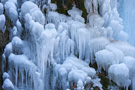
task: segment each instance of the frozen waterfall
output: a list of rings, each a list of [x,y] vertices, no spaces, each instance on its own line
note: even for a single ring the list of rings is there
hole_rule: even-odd
[[[118,0],[118,10],[121,18],[123,19],[124,31],[128,33],[129,35],[129,40],[128,40],[131,44],[135,46],[135,0]]]
[[[0,0],[0,31],[4,34],[8,29],[10,42],[5,46],[2,57],[2,61],[3,81],[4,79],[3,88],[5,90],[58,90],[95,90],[95,87],[101,90],[103,90],[104,86],[101,82],[100,74],[105,74],[105,78],[107,78],[109,83],[105,90],[108,89],[114,90],[118,90],[118,88],[123,88],[127,90],[130,88],[134,90],[135,78],[135,47],[131,45],[131,43],[135,45],[135,41],[134,37],[135,35],[134,26],[135,14],[134,5],[135,1],[117,0],[84,0],[84,7],[87,13],[87,18],[83,18],[83,10],[81,10],[75,5],[73,5],[72,9],[68,9],[67,14],[58,13],[57,3],[51,3],[51,0]],[[62,3],[63,7],[65,7],[65,3]],[[7,25],[9,21],[11,25]],[[129,40],[130,44],[126,41]],[[87,20],[85,24],[85,19]]]

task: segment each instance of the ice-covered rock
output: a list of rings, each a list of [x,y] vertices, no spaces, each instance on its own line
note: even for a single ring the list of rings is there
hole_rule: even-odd
[[[12,8],[10,8],[9,11],[9,17],[14,24],[15,24],[16,20],[17,22],[18,17],[18,13],[16,9]]]
[[[16,22],[16,26],[19,34],[21,35],[22,34],[22,30],[23,30],[21,22],[18,20]]]
[[[13,47],[11,42],[7,44],[4,50],[4,53],[7,58],[13,51]]]
[[[8,79],[6,79],[3,84],[2,88],[5,90],[14,90],[14,86],[10,80]]]
[[[104,22],[103,18],[101,17],[97,14],[92,14],[94,15],[90,15],[89,19],[89,23],[91,27],[94,27],[99,29],[103,26]]]
[[[6,20],[5,15],[1,14],[3,15],[0,15],[0,31],[2,31],[2,33],[5,33],[5,24]]]
[[[45,24],[45,18],[43,14],[39,9],[34,9],[36,10],[30,10],[30,14],[32,17],[32,19],[36,21],[37,22],[38,22],[43,25]]]
[[[114,56],[113,53],[107,50],[100,50],[102,51],[98,51],[95,55],[96,59],[95,59],[97,63],[98,67],[98,69],[100,72],[102,68],[106,71],[108,71],[108,68],[112,65],[114,60]],[[116,63],[115,61],[114,65]]]
[[[9,79],[9,74],[5,72],[4,71],[2,78],[4,79],[2,80]]]
[[[98,13],[98,5],[99,1],[97,0],[92,1],[94,0],[85,0],[84,2],[86,10],[87,10],[87,13]]]
[[[126,32],[122,31],[120,31],[117,37],[117,40],[126,41],[124,42],[128,41],[129,36]]]
[[[0,15],[3,14],[3,10],[4,8],[2,3],[0,3]]]
[[[135,76],[135,71],[134,73],[135,69],[135,66],[134,68],[135,62],[135,58],[129,56],[125,56],[127,57],[124,57],[123,63],[125,63],[125,64],[129,69],[129,74],[131,79],[133,79]]]
[[[123,63],[119,64],[114,64],[109,67],[108,71],[109,79],[116,83],[118,86],[122,87],[126,87],[127,89],[128,90],[128,86],[130,85],[131,81],[129,79],[129,70],[125,64]]]
[[[32,10],[37,10],[38,8],[38,6],[32,2],[31,1],[27,1],[23,3],[21,7],[21,14],[23,18],[25,15],[25,14],[30,13],[31,10],[34,9]],[[34,7],[34,8],[33,9],[33,7]]]
[[[57,5],[54,3],[49,3],[49,8],[54,11],[57,9]]]
[[[21,54],[22,53],[23,43],[23,42],[19,37],[15,36],[14,38],[13,36],[12,42],[13,52],[16,54]]]
[[[70,82],[71,87],[74,82],[77,86],[79,90],[81,89],[82,90],[87,83],[88,85],[91,81],[91,77],[93,80],[94,76],[95,78],[96,72],[93,68],[90,68],[88,64],[85,62],[76,58],[77,57],[71,56],[67,58],[62,65],[58,65],[60,64],[56,65],[56,66],[54,70],[55,70],[55,73],[56,77],[63,76],[68,79],[66,79],[66,82]],[[58,74],[56,73],[59,72]],[[63,83],[58,83],[61,84]],[[61,77],[60,79],[62,79]]]
[[[112,62],[114,63],[112,64],[117,64],[122,62],[124,58],[124,55],[122,51],[115,47],[111,45],[107,45],[106,48],[108,50],[113,53],[114,57],[113,56],[114,60]]]
[[[7,16],[10,17],[10,8],[13,8],[15,11],[17,9],[15,5],[15,3],[8,1],[7,1],[4,6],[5,7],[5,11]]]
[[[34,21],[38,22],[43,25],[45,24],[45,18],[43,14],[40,10],[37,5],[30,1],[26,1],[26,3],[25,1],[21,7],[21,18],[23,19],[25,15],[25,14],[30,13],[31,16],[33,20],[36,20]],[[34,8],[33,9],[33,7],[34,7]]]
[[[110,44],[122,51],[125,56],[130,56],[135,58],[135,53],[134,55],[135,51],[135,48],[133,46],[126,42],[114,42]],[[129,51],[131,52],[128,52]]]
[[[110,42],[107,38],[102,37],[98,37],[98,38],[91,39],[89,42],[90,52],[90,59],[91,61],[89,62],[94,63],[95,62],[94,59],[95,53],[105,48]]]
[[[77,8],[76,8],[75,4],[71,10],[68,10],[68,14],[73,18],[77,17],[75,16],[78,15],[82,16],[82,11]]]

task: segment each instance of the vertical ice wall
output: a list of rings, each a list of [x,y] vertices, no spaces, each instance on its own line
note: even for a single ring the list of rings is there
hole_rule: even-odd
[[[135,5],[134,7],[135,4],[135,0],[118,0],[118,8],[120,16],[123,20],[124,30],[126,32],[129,34],[129,40],[128,41],[133,45],[135,45],[135,22],[134,24],[135,18]]]

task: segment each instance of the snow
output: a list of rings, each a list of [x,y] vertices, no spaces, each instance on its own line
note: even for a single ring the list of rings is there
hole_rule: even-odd
[[[0,30],[3,32],[1,33],[5,33],[5,24],[6,20],[5,15],[1,14],[3,15],[0,15]]]
[[[6,79],[3,84],[2,88],[5,90],[14,90],[14,87],[12,83],[9,79]]]
[[[130,84],[129,75],[129,70],[125,64],[123,63],[119,64],[115,64],[111,65],[109,69],[108,70],[109,79],[116,83],[117,85],[121,87],[125,87],[128,88],[129,82]],[[128,90],[129,89],[127,89],[127,90]]]

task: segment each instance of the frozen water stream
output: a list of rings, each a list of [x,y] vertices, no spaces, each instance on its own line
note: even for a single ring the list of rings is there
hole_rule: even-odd
[[[135,46],[135,0],[118,0],[118,8],[120,16],[123,20],[124,30],[126,32],[129,34],[129,40],[128,40],[131,44]]]

